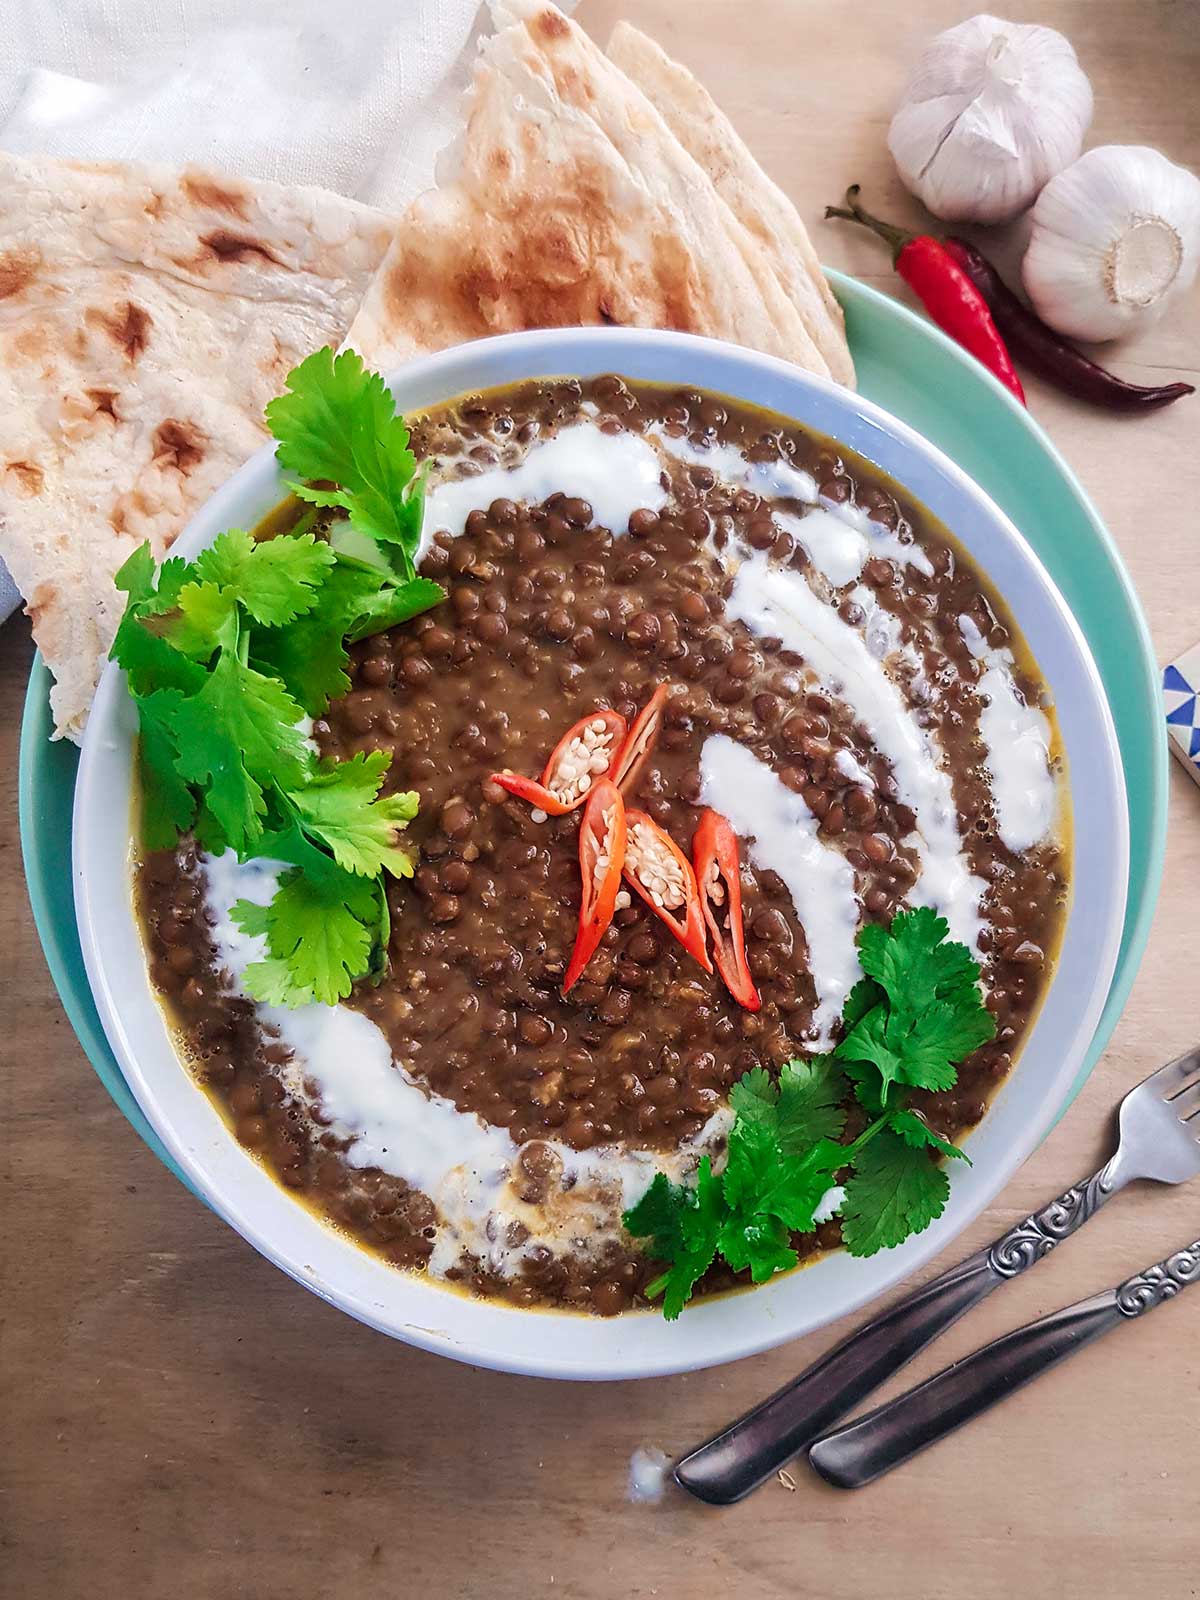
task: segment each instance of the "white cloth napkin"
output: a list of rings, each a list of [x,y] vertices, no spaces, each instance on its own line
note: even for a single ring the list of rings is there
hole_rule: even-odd
[[[489,25],[479,0],[355,0],[339,6],[318,0],[182,0],[0,0],[0,148],[16,153],[36,153],[81,159],[205,164],[245,176],[326,187],[394,212],[432,183],[435,156],[457,131],[459,89],[467,78],[475,37]],[[0,621],[14,609],[20,598],[0,561]],[[576,0],[558,0],[569,11]]]

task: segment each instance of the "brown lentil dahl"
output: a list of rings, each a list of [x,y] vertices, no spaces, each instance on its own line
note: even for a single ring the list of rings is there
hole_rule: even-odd
[[[392,752],[389,786],[418,789],[422,808],[409,836],[419,858],[412,886],[391,885],[391,975],[351,997],[427,1089],[509,1131],[518,1144],[521,1197],[538,1201],[560,1177],[550,1138],[579,1150],[616,1140],[665,1151],[694,1136],[750,1066],[776,1067],[812,1044],[815,1001],[803,930],[783,881],[741,859],[747,956],[763,1009],[744,1012],[636,897],[623,896],[612,925],[575,988],[560,995],[579,910],[576,813],[543,819],[488,780],[498,766],[536,775],[568,726],[591,711],[610,707],[631,723],[659,683],[670,685],[659,740],[631,798],[687,850],[700,813],[698,759],[705,737],[723,731],[770,765],[819,818],[821,838],[850,864],[864,918],[889,920],[917,877],[912,812],[899,801],[892,772],[846,706],[811,681],[802,658],[724,614],[731,581],[711,552],[735,537],[801,571],[808,557],[757,496],[722,483],[706,466],[678,466],[667,510],[635,509],[624,538],[596,525],[588,503],[561,493],[532,508],[501,497],[471,512],[458,539],[438,531],[421,570],[445,583],[448,599],[435,611],[353,647],[352,690],[313,729],[322,755]],[[523,444],[595,407],[603,430],[642,429],[653,419],[698,443],[734,443],[755,461],[781,457],[812,473],[826,501],[856,503],[904,543],[918,537],[934,572],[873,557],[860,576],[922,663],[902,685],[915,716],[944,749],[970,869],[987,883],[981,952],[997,1037],[963,1064],[954,1090],[918,1097],[935,1129],[953,1138],[979,1121],[1035,1010],[1053,961],[1065,891],[1064,857],[1051,845],[1015,857],[997,836],[978,729],[977,664],[956,622],[970,615],[988,643],[1017,650],[1017,687],[1034,702],[1042,691],[998,600],[943,528],[858,458],[795,425],[707,394],[659,390],[607,376],[589,383],[543,382],[467,400],[415,422],[415,453],[485,469],[515,440]],[[431,1254],[437,1214],[431,1199],[383,1171],[354,1169],[320,1120],[285,1092],[277,1072],[286,1054],[217,972],[193,847],[144,860],[138,878],[152,977],[172,1008],[198,1069],[242,1141],[320,1212],[401,1267],[420,1267]],[[534,1247],[515,1282],[464,1256],[451,1275],[472,1291],[611,1314],[635,1304],[652,1269],[632,1247],[616,1241],[596,1255],[560,1258]],[[798,1243],[805,1255],[838,1243],[836,1221]],[[871,788],[844,776],[843,750],[870,776]],[[847,594],[837,606],[844,621],[859,625],[863,610]],[[723,1268],[704,1280],[710,1291],[733,1281]]]

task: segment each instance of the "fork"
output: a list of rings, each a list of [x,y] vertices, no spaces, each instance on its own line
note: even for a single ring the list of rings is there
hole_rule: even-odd
[[[1101,1169],[1013,1227],[1001,1237],[908,1296],[846,1338],[800,1376],[677,1462],[673,1474],[680,1487],[714,1506],[736,1503],[768,1479],[991,1292],[1041,1260],[1128,1184],[1139,1179],[1176,1185],[1200,1174],[1200,1044],[1152,1074],[1124,1097],[1119,1110],[1119,1143],[1115,1154]]]

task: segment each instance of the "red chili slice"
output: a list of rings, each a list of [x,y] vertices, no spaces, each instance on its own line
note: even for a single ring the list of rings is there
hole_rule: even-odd
[[[610,710],[597,710],[580,719],[566,732],[553,751],[539,780],[535,781],[509,772],[492,773],[491,780],[514,796],[551,815],[564,815],[584,803],[593,785],[601,778],[611,776],[618,753],[626,747],[626,722],[620,715]]]
[[[565,996],[580,976],[612,921],[626,854],[627,829],[624,803],[619,790],[610,780],[602,779],[591,788],[581,819],[579,837],[579,857],[582,885],[582,898],[576,942],[560,991]]]
[[[655,691],[650,700],[637,717],[613,765],[612,778],[626,795],[633,792],[646,762],[656,745],[661,723],[662,709],[668,693],[667,685],[662,684]]]
[[[758,1011],[762,1003],[751,976],[745,952],[737,840],[731,825],[723,815],[709,809],[704,812],[693,839],[693,860],[702,913],[712,938],[713,952],[718,972],[732,996],[747,1010]]]
[[[687,951],[711,974],[712,968],[706,946],[705,926],[692,865],[669,836],[643,811],[626,811],[627,836],[623,875],[655,913],[671,930]]]
[[[489,780],[509,792],[516,798],[524,801],[536,810],[540,810],[547,815],[562,815],[572,808],[564,804],[538,781],[505,771],[490,774]]]

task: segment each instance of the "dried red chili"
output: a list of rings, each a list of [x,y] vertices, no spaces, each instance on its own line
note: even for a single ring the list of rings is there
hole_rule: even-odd
[[[630,810],[626,813],[627,833],[623,875],[649,907],[667,926],[684,947],[709,973],[713,970],[707,950],[705,925],[692,865],[667,833],[644,811]]]
[[[661,725],[662,711],[667,695],[667,685],[661,683],[636,719],[618,754],[612,770],[613,779],[627,796],[633,792],[643,769],[657,742]]]
[[[939,240],[928,234],[919,235],[881,221],[868,213],[858,204],[859,185],[853,185],[846,193],[846,208],[826,207],[825,217],[857,221],[871,229],[892,247],[894,267],[916,293],[934,321],[997,377],[1025,405],[1024,391],[1008,351],[984,297]]]
[[[1009,289],[991,262],[967,240],[950,236],[943,245],[986,300],[996,324],[1014,354],[1041,376],[1066,392],[1108,410],[1142,412],[1156,409],[1195,392],[1194,385],[1184,382],[1145,386],[1128,382],[1098,365],[1049,327]]]
[[[626,855],[627,824],[624,803],[619,789],[609,779],[602,779],[591,788],[580,823],[579,848],[582,894],[576,941],[560,992],[565,996],[580,976],[612,921]]]
[[[713,953],[718,972],[733,998],[748,1011],[760,1010],[761,1001],[750,972],[745,952],[737,839],[728,820],[716,811],[708,809],[703,814],[693,839],[693,860],[702,913],[711,936]]]
[[[578,720],[563,736],[552,752],[540,779],[535,781],[507,771],[491,774],[491,781],[515,796],[550,815],[563,815],[583,804],[592,786],[601,778],[611,775],[619,753],[627,746],[625,721],[616,711],[598,710]]]

